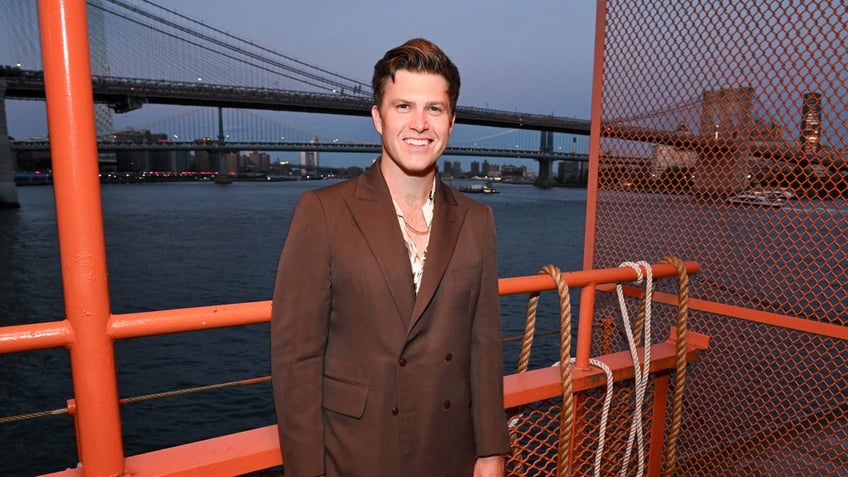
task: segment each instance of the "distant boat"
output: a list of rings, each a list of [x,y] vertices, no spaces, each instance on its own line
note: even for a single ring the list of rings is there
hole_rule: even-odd
[[[773,189],[751,189],[728,198],[729,203],[735,205],[743,205],[769,207],[780,207],[784,206],[787,200],[793,197],[792,189],[782,188],[775,188]]]
[[[494,194],[499,192],[492,186],[490,182],[487,182],[483,184],[473,184],[459,187],[459,190],[466,193],[475,193]]]

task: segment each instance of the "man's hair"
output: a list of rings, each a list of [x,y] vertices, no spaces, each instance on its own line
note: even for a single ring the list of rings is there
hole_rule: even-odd
[[[403,70],[414,72],[435,74],[444,77],[448,84],[448,94],[450,102],[450,113],[454,116],[460,88],[460,75],[457,67],[437,45],[430,41],[422,38],[414,38],[399,46],[389,50],[385,54],[375,65],[372,80],[373,104],[379,107],[382,101],[385,85],[388,80],[394,81],[396,72]]]

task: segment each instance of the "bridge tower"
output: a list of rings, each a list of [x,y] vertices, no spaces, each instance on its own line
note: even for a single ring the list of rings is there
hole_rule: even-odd
[[[0,52],[0,64],[11,65],[21,65],[25,68],[40,69],[41,57],[39,43],[37,8],[37,2],[19,1],[0,1],[0,41],[4,46]],[[6,82],[0,78],[0,208],[20,208],[14,179],[17,162],[17,154],[11,150],[6,111]]]
[[[89,28],[90,58],[92,75],[105,76],[111,75],[108,59],[108,48],[104,14],[102,8],[102,0],[90,0],[91,5],[95,8],[86,8],[89,20]],[[95,103],[94,106],[96,134],[100,140],[109,140],[114,131],[113,120],[113,112],[107,104]],[[117,164],[117,154],[113,152],[98,152],[98,160],[100,168],[115,171]]]
[[[5,102],[6,86],[6,81],[0,78],[0,208],[16,208],[20,207],[17,196],[17,192],[14,180],[15,170],[14,172],[15,156],[11,149],[6,120]]]
[[[702,108],[700,135],[715,146],[700,151],[695,168],[694,190],[696,194],[707,196],[726,196],[748,188],[748,175],[750,171],[749,158],[749,145],[753,122],[753,89],[749,87],[704,91],[701,98]]]
[[[539,157],[537,160],[539,164],[539,172],[534,185],[545,188],[553,185],[552,159]],[[548,152],[549,153],[553,151],[553,132],[549,131],[540,131],[540,152]]]

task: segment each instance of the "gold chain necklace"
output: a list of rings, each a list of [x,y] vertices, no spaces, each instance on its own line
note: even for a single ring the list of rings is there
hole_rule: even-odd
[[[418,235],[427,235],[430,231],[430,225],[428,225],[426,230],[421,230],[417,229],[408,223],[402,215],[401,218],[406,228],[410,231]]]

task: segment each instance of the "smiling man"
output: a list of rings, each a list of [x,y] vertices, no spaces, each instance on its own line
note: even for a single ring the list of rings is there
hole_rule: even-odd
[[[295,210],[278,266],[272,307],[271,354],[273,388],[286,476],[486,477],[504,475],[504,455],[510,451],[503,407],[501,329],[497,276],[495,227],[491,210],[444,184],[437,175],[437,161],[447,146],[454,121],[460,82],[458,69],[436,45],[425,39],[414,39],[388,51],[374,67],[372,119],[382,141],[382,154],[362,176],[322,189],[304,193]]]

